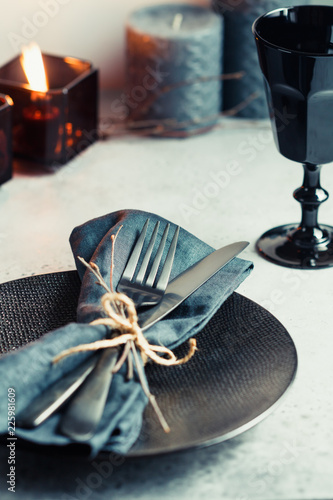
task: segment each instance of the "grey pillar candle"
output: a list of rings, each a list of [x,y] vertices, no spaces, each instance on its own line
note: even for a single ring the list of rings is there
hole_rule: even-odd
[[[135,11],[129,16],[127,24],[127,91],[122,101],[130,120],[152,120],[159,123],[159,129],[163,135],[186,135],[192,129],[202,130],[213,125],[221,109],[222,82],[219,78],[222,72],[223,24],[221,17],[209,9],[185,4],[169,4],[147,7]]]
[[[212,0],[212,7],[224,18],[225,26],[224,51],[224,73],[230,73],[241,71],[245,73],[243,79],[226,81],[223,90],[223,110],[227,111],[247,102],[248,104],[241,106],[237,116],[254,119],[268,118],[268,109],[265,94],[262,74],[259,65],[255,41],[252,32],[252,25],[256,18],[268,11],[291,4],[296,5],[310,3],[306,0],[293,0],[289,2],[285,0]],[[250,95],[256,94],[255,98],[249,101]]]

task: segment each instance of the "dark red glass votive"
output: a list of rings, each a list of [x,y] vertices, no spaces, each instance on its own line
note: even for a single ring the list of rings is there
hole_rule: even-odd
[[[43,54],[43,60],[49,88],[46,92],[33,91],[28,84],[18,55],[0,69],[0,92],[10,95],[14,103],[13,110],[13,153],[17,156],[48,164],[64,164],[98,139],[98,71],[92,67],[90,62],[70,57],[61,57]]]
[[[0,94],[0,184],[2,184],[8,180],[12,177],[12,105],[12,101],[10,97],[2,94]]]

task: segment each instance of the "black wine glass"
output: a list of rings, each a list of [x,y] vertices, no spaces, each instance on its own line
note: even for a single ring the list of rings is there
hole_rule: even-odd
[[[333,7],[312,5],[277,9],[261,16],[254,22],[253,31],[256,41],[260,64],[264,79],[273,133],[276,145],[280,153],[289,159],[303,164],[304,178],[302,186],[294,191],[294,198],[301,204],[302,218],[300,223],[283,225],[265,232],[257,242],[257,248],[262,255],[271,262],[289,267],[305,269],[315,269],[333,266],[333,227],[318,224],[318,211],[320,204],[328,199],[328,192],[320,186],[320,173],[321,165],[333,161]]]

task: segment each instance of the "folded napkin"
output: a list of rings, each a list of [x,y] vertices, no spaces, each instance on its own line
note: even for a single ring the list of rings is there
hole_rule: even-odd
[[[0,434],[7,434],[7,388],[14,388],[16,395],[16,414],[23,410],[34,398],[62,376],[86,359],[91,353],[75,353],[53,365],[52,359],[64,350],[77,345],[102,339],[109,333],[105,325],[89,325],[91,321],[102,316],[100,300],[105,291],[102,287],[96,284],[96,277],[78,260],[78,256],[97,264],[106,283],[110,284],[111,235],[115,234],[122,225],[114,247],[114,265],[112,281],[115,290],[134,244],[148,216],[151,220],[147,233],[149,237],[157,220],[161,221],[159,237],[168,221],[154,214],[133,210],[124,210],[94,219],[74,229],[70,237],[71,246],[82,283],[77,312],[77,322],[44,335],[41,339],[4,356],[0,360],[1,395],[0,400]],[[209,280],[164,319],[145,332],[146,337],[151,344],[162,344],[172,349],[200,331],[228,297],[248,275],[253,263],[236,258]],[[111,451],[121,454],[126,454],[138,437],[141,428],[143,412],[148,401],[136,375],[128,382],[125,377],[126,370],[124,365],[114,376],[104,413],[96,434],[84,445],[92,457],[102,450]],[[174,278],[193,264],[213,251],[211,247],[181,228],[174,262],[170,279]],[[58,432],[60,413],[49,418],[44,424],[33,430],[16,428],[16,436],[38,444],[66,446],[71,444],[71,440]],[[176,226],[171,224],[166,247],[167,252]]]

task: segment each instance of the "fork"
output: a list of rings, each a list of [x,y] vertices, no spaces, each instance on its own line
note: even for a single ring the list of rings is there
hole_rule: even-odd
[[[150,261],[160,223],[161,222],[157,221],[148,246],[140,267],[138,268],[139,261],[146,236],[149,220],[148,218],[145,224],[133,250],[117,287],[117,291],[125,294],[133,300],[137,308],[146,305],[155,305],[162,299],[169,280],[170,273],[172,268],[179,231],[179,227],[177,227],[172,241],[161,273],[154,287],[154,284],[164,249],[170,225],[167,223],[155,257],[149,270],[148,266]]]
[[[146,251],[143,251],[149,220],[148,218],[132,251],[116,290],[127,295],[134,301],[136,307],[156,305],[162,298],[168,283],[174,259],[180,227],[177,226],[164,263],[158,277],[158,273],[169,230],[170,224],[166,224],[161,240],[154,258],[151,258],[160,225],[159,220],[156,223]],[[112,371],[116,363],[119,352],[118,348],[107,348],[102,352],[101,356],[94,369],[69,403],[61,419],[60,429],[62,433],[76,441],[85,441],[94,435],[103,413],[113,376]]]

